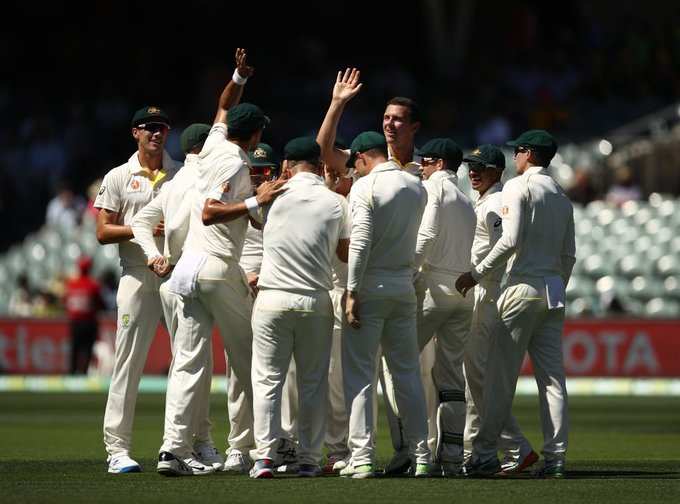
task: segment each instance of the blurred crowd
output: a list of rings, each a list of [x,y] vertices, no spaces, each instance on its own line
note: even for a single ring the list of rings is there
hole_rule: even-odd
[[[0,253],[45,224],[74,228],[89,212],[102,174],[127,159],[135,147],[128,128],[131,113],[145,103],[156,103],[171,112],[173,125],[167,146],[173,158],[182,159],[178,140],[183,127],[193,122],[211,122],[218,94],[230,77],[232,47],[246,44],[257,72],[244,99],[259,103],[273,120],[263,139],[278,149],[292,136],[315,132],[328,101],[328,86],[337,68],[351,64],[362,68],[365,90],[344,116],[340,136],[350,138],[359,131],[379,127],[381,106],[393,95],[411,96],[421,103],[424,119],[419,142],[435,136],[450,136],[465,148],[484,143],[502,144],[522,130],[541,127],[554,133],[563,145],[602,137],[611,129],[680,98],[680,6],[667,2],[648,8],[635,2],[573,2],[561,5],[559,15],[546,2],[530,1],[502,4],[474,2],[465,29],[459,22],[463,13],[448,2],[414,2],[392,10],[379,3],[361,3],[364,18],[378,18],[393,30],[413,29],[409,36],[392,36],[388,44],[348,35],[348,27],[356,15],[356,2],[340,2],[334,10],[313,2],[299,3],[316,22],[309,30],[284,36],[279,16],[287,7],[274,5],[254,23],[229,23],[229,29],[211,30],[207,19],[253,16],[241,6],[220,6],[197,0],[195,12],[184,16],[131,2],[98,1],[92,12],[72,11],[69,23],[56,26],[50,21],[63,7],[45,6],[41,19],[31,20],[30,6],[18,4],[8,7],[16,24],[0,35],[1,46],[24,44],[24,51],[4,51],[8,66],[15,69],[14,79],[0,82],[0,211],[4,225],[0,241]],[[680,194],[680,184],[656,187],[629,163],[599,166],[577,154],[559,178],[574,201],[583,205],[599,199],[618,204],[647,197],[652,190]],[[31,293],[27,288],[16,294],[19,310],[48,314],[58,303],[46,293]],[[130,32],[144,39],[150,17],[163,29],[141,44],[148,46],[161,36],[164,44],[145,56],[128,39]],[[35,26],[50,24],[50,43],[23,35],[21,18]],[[49,61],[37,66],[31,56],[46,53]],[[92,23],[90,17],[107,18],[106,23]]]

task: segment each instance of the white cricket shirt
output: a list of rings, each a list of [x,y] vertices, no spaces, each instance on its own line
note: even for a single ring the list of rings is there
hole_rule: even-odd
[[[418,233],[415,261],[416,268],[423,267],[424,271],[433,271],[457,276],[469,270],[472,245],[475,233],[476,215],[470,199],[457,188],[458,177],[451,170],[440,170],[433,173],[428,180],[422,181],[428,196],[427,202]]]
[[[176,264],[180,257],[189,229],[191,202],[195,195],[195,183],[197,172],[198,156],[194,154],[187,154],[184,165],[176,174],[171,181],[164,185],[159,195],[138,212],[133,219],[131,225],[134,234],[148,259],[164,254],[171,264]],[[152,233],[154,228],[162,220],[164,220],[164,243],[163,254],[159,251]]]
[[[263,253],[263,242],[262,231],[254,228],[249,221],[247,229],[243,248],[240,259],[239,264],[245,273],[254,273],[259,274],[261,268]]]
[[[118,214],[116,225],[130,225],[135,215],[158,194],[165,183],[172,179],[181,164],[170,157],[165,150],[163,153],[162,168],[154,179],[150,179],[150,173],[143,169],[139,161],[137,151],[132,155],[127,162],[109,171],[105,176],[94,204],[95,208],[107,210]],[[136,239],[118,243],[120,263],[123,268],[141,266],[146,266],[147,262],[146,256]],[[162,246],[163,237],[155,237],[156,247]]]
[[[377,296],[390,296],[412,293],[416,240],[421,219],[427,200],[427,193],[419,179],[402,170],[396,162],[388,161],[374,167],[369,174],[357,180],[352,187],[349,198],[352,225],[349,252],[347,289]]]
[[[503,230],[501,214],[502,200],[501,192],[502,188],[502,184],[498,182],[492,186],[479,198],[475,201],[475,211],[477,216],[477,220],[471,254],[473,267],[479,265],[500,238]],[[500,282],[505,270],[505,264],[500,264],[496,269],[485,276],[484,280],[491,282]]]
[[[523,174],[512,179],[506,183],[502,191],[502,236],[481,263],[475,267],[472,272],[474,279],[480,279],[508,260],[507,270],[510,276],[520,277],[524,276],[537,277],[561,276],[566,286],[575,262],[575,244],[573,210],[572,204],[559,185],[547,173],[542,167],[530,167]]]
[[[217,258],[239,260],[243,246],[249,217],[245,215],[231,221],[207,226],[202,223],[202,213],[205,201],[210,198],[227,203],[243,201],[252,195],[252,189],[249,173],[249,160],[246,152],[237,145],[226,139],[227,125],[218,122],[212,127],[199,155],[198,172],[195,185],[196,193],[191,204],[191,214],[189,231],[185,245],[185,250],[193,250],[206,253]]]
[[[312,173],[299,172],[286,183],[286,189],[272,204],[267,212],[263,233],[263,258],[258,285],[259,289],[272,289],[301,292],[312,291],[328,291],[333,288],[332,277],[332,259],[336,252],[338,240],[349,238],[350,232],[348,209],[345,199],[327,188],[322,178]]]

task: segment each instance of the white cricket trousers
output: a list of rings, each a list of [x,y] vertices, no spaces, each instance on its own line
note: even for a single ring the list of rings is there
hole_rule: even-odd
[[[465,380],[463,368],[463,361],[466,343],[469,332],[474,302],[472,298],[464,298],[454,288],[457,275],[431,271],[424,271],[422,275],[426,289],[419,305],[418,320],[418,338],[419,348],[423,349],[436,336],[434,350],[434,365],[432,369],[432,378],[438,394],[438,406],[437,417],[429,419],[440,424],[439,432],[437,461],[443,463],[463,464],[463,438],[466,416],[465,391]]]
[[[255,303],[252,325],[253,333],[253,353],[252,378],[254,397],[254,417],[256,449],[252,453],[252,459],[275,459],[281,430],[281,412],[282,390],[293,354],[295,358],[299,406],[297,419],[298,447],[298,463],[319,465],[322,457],[321,451],[326,430],[326,417],[328,398],[328,369],[331,349],[333,317],[331,300],[327,291],[296,292],[268,289],[261,289]]]
[[[498,309],[496,303],[500,294],[500,286],[498,282],[486,282],[475,287],[474,294],[474,308],[470,333],[466,347],[464,362],[466,382],[466,394],[467,414],[464,437],[466,456],[470,455],[473,441],[477,435],[483,414],[483,389],[487,366],[490,343],[500,323]],[[531,445],[522,433],[520,428],[514,416],[511,413],[499,439],[499,447],[504,453],[506,461],[518,461],[521,456],[528,454],[531,450]]]
[[[359,312],[361,327],[356,330],[345,323],[342,342],[342,362],[345,399],[350,416],[348,442],[354,466],[375,463],[374,393],[378,350],[381,347],[394,382],[396,404],[402,418],[410,453],[417,463],[431,463],[431,453],[427,445],[427,419],[426,406],[420,372],[416,322],[416,296],[413,290],[411,293],[393,297],[381,297],[359,296]]]
[[[155,335],[162,311],[159,290],[161,279],[145,266],[124,268],[121,276],[117,293],[117,326],[115,346],[115,357],[104,418],[103,430],[105,447],[109,455],[130,454],[132,442],[132,430],[139,383],[142,375],[149,348]]]
[[[194,319],[187,319],[185,298],[169,290],[166,281],[159,287],[166,325],[171,337],[173,356],[168,377],[168,387],[166,393],[166,401],[163,444],[160,451],[172,451],[175,455],[185,458],[189,456],[192,450],[192,446],[198,443],[213,443],[211,435],[211,423],[209,418],[210,392],[213,365],[211,333],[206,339]],[[192,365],[196,368],[206,368],[195,371],[195,376],[185,372]],[[194,401],[189,407],[184,401],[190,396]],[[183,379],[187,380],[182,386],[177,383]],[[184,389],[190,389],[189,393],[184,395]]]
[[[344,392],[342,368],[342,332],[344,315],[342,305],[343,289],[336,288],[329,292],[333,306],[334,318],[330,359],[328,374],[328,396],[329,400],[325,444],[329,458],[345,458],[350,454],[347,443],[348,437],[348,427],[349,419],[347,413]]]
[[[195,297],[182,297],[183,309],[177,313],[177,329],[175,337],[175,350],[169,378],[166,405],[166,427],[161,451],[169,451],[178,456],[185,457],[191,453],[193,444],[193,432],[191,426],[198,411],[205,411],[206,380],[208,392],[212,373],[212,357],[211,340],[213,324],[217,323],[231,371],[238,379],[241,389],[235,391],[236,398],[242,396],[237,413],[229,411],[230,425],[229,443],[231,448],[247,453],[253,447],[252,424],[252,389],[250,385],[250,373],[252,337],[250,327],[252,304],[246,278],[237,262],[209,256],[199,272]],[[233,404],[228,404],[229,409],[235,409]]]
[[[549,310],[547,306],[545,284],[542,277],[511,277],[498,302],[500,324],[491,345],[483,394],[483,414],[478,434],[472,444],[472,459],[484,461],[496,456],[499,435],[507,424],[524,355],[528,351],[534,370],[538,391],[544,441],[542,452],[547,462],[565,459],[568,441],[568,418],[567,395],[561,340],[564,320],[564,309]]]

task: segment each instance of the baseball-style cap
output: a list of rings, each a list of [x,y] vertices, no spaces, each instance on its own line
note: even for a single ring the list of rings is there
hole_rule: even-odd
[[[255,167],[277,167],[278,163],[272,147],[268,144],[264,143],[259,143],[255,149],[248,154],[251,162],[251,165]]]
[[[166,113],[160,108],[153,106],[145,106],[135,112],[131,121],[131,126],[136,127],[141,124],[152,123],[161,123],[170,126],[170,121]]]
[[[446,138],[435,138],[424,144],[419,150],[419,155],[424,158],[434,158],[446,160],[457,168],[461,163],[463,156],[462,150],[452,139]]]
[[[544,130],[538,129],[523,132],[517,139],[507,142],[507,145],[515,147],[522,146],[553,153],[554,154],[557,150],[557,143],[551,134]]]
[[[182,151],[186,154],[200,144],[204,143],[212,126],[202,123],[194,123],[184,129],[180,137],[180,144]]]
[[[228,110],[227,117],[227,128],[233,132],[253,132],[268,125],[270,120],[257,105],[249,103],[241,103]]]
[[[354,167],[357,153],[361,153],[376,148],[381,148],[387,151],[387,144],[384,135],[373,131],[368,131],[359,134],[352,142],[350,148],[351,153],[346,165],[348,167]]]
[[[319,145],[313,137],[307,136],[305,137],[298,137],[288,142],[284,147],[284,159],[296,161],[304,161],[317,162],[321,154],[321,150]]]
[[[463,158],[464,162],[481,164],[487,167],[501,169],[505,169],[505,157],[502,151],[497,146],[486,144],[477,147],[477,148]]]

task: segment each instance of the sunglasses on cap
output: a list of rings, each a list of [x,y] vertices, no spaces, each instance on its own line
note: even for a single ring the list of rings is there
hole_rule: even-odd
[[[441,158],[427,157],[423,157],[421,160],[421,165],[425,166],[426,165],[431,165],[437,163],[440,159]]]
[[[142,129],[151,133],[162,132],[166,132],[171,128],[167,124],[154,122],[152,123],[145,123],[137,125],[137,129]]]
[[[493,168],[492,166],[488,166],[482,163],[478,162],[467,162],[468,168],[468,170],[477,172],[481,172]]]
[[[516,146],[514,150],[515,155],[517,155],[519,153],[525,153],[531,150],[530,148],[523,146]]]

